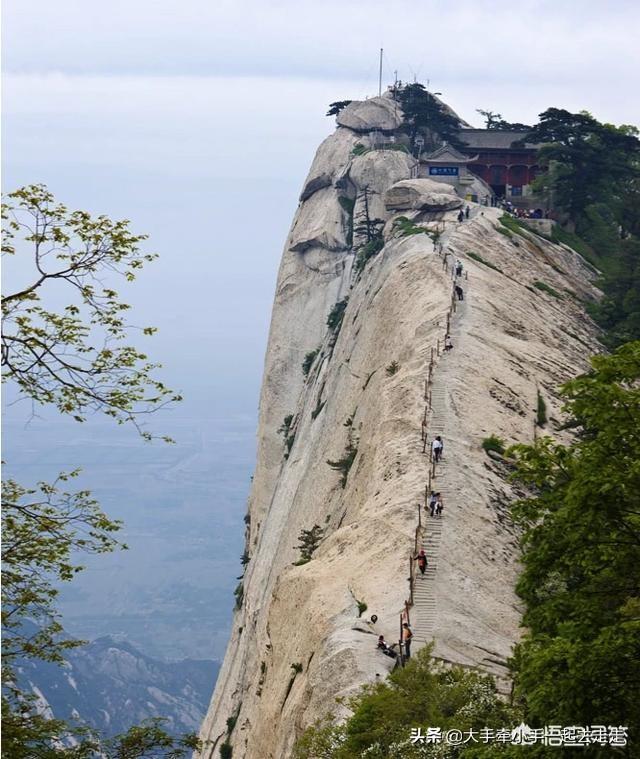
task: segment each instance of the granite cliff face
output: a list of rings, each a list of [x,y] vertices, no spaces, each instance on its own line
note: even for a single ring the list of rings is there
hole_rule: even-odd
[[[482,438],[495,433],[509,442],[532,441],[538,392],[545,398],[551,431],[558,411],[557,385],[587,366],[586,357],[597,349],[596,332],[581,303],[596,296],[592,271],[576,253],[527,231],[511,232],[500,224],[501,211],[470,204],[470,219],[456,221],[462,201],[448,185],[415,178],[414,159],[402,150],[373,149],[361,154],[369,128],[392,131],[398,126],[395,109],[374,99],[343,110],[337,130],[321,144],[304,185],[279,272],[260,405],[258,457],[249,507],[246,550],[250,558],[227,652],[201,735],[212,742],[202,756],[217,757],[223,740],[233,744],[233,757],[285,759],[302,729],[328,711],[341,712],[334,699],[387,672],[390,660],[375,650],[376,634],[396,640],[400,614],[408,597],[409,556],[413,550],[419,503],[423,503],[429,465],[421,437],[428,366],[435,349],[431,407],[426,412],[428,438],[440,431],[445,438],[445,457],[433,485],[445,494],[445,512],[437,527],[423,512],[419,544],[426,544],[432,561],[428,581],[416,589],[411,618],[417,642],[435,640],[435,655],[447,661],[482,667],[506,683],[505,661],[519,633],[520,610],[513,590],[518,571],[516,533],[506,510],[511,491],[497,464],[481,450]],[[468,277],[460,280],[466,296],[450,319],[454,350],[438,356],[452,302],[452,262],[461,259]],[[363,221],[368,210],[369,219],[380,219],[384,246],[359,270],[354,252],[366,241]],[[318,524],[324,538],[308,563],[299,565],[298,534]],[[338,302],[345,306],[340,325],[329,327],[326,319]],[[301,368],[306,355],[316,351],[307,376]],[[349,460],[341,473],[326,463]],[[238,717],[229,737],[227,718]]]

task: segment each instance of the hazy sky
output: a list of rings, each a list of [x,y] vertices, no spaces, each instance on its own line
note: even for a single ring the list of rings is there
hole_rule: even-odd
[[[172,540],[191,542],[189,527],[229,543],[228,556],[240,555],[243,512],[252,452],[245,430],[253,427],[264,351],[278,262],[304,177],[319,141],[333,130],[333,120],[323,116],[330,101],[377,94],[378,50],[384,45],[384,80],[426,80],[465,120],[480,125],[475,108],[498,110],[508,120],[531,122],[548,106],[591,110],[600,120],[640,124],[637,73],[640,69],[640,3],[621,0],[522,0],[510,3],[491,0],[337,1],[267,0],[4,0],[3,188],[43,181],[67,205],[132,220],[133,230],[150,234],[148,248],[161,254],[130,292],[137,322],[160,327],[148,353],[165,365],[164,379],[186,395],[182,408],[164,416],[160,429],[177,437],[187,455],[190,437],[227,434],[235,414],[243,415],[243,431],[222,457],[211,444],[180,467],[175,487],[191,511],[185,520],[178,497],[167,500]],[[67,459],[101,432],[88,424],[71,448],[64,448],[67,432],[40,439],[39,459],[33,455],[39,440],[20,440],[23,461],[45,461],[47,441],[55,437],[58,458]],[[112,480],[132,494],[145,491],[149,453],[125,454],[130,468],[141,469],[138,485],[104,463],[89,485],[99,489],[102,480]],[[197,581],[228,590],[220,604],[228,618],[235,567],[206,572]],[[147,523],[140,517],[139,556],[150,555],[146,534],[159,541],[157,504],[150,503]],[[100,558],[104,570],[132,578],[137,572],[118,558]],[[192,578],[192,569],[172,564],[175,579]],[[206,548],[210,560],[229,560],[223,550]],[[110,510],[124,499],[108,493]],[[228,520],[213,518],[214,507]],[[233,483],[221,476],[233,471]]]
[[[637,97],[639,3],[620,0],[607,2],[458,0],[369,1],[331,0],[172,0],[8,0],[4,5],[4,187],[41,180],[69,204],[132,219],[136,229],[151,234],[150,246],[163,257],[136,286],[136,304],[162,328],[156,343],[171,377],[198,388],[198,401],[208,396],[241,407],[255,403],[276,268],[299,190],[317,144],[333,127],[323,113],[331,100],[376,94],[378,47],[385,48],[384,79],[426,79],[465,119],[477,123],[476,107],[500,111],[508,120],[531,121],[548,105],[590,109],[598,118],[619,123],[640,123],[640,103]]]

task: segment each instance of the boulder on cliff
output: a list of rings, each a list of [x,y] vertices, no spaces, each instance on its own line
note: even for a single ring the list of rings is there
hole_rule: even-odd
[[[350,159],[353,148],[358,141],[358,137],[350,130],[338,128],[335,132],[323,141],[316,152],[313,162],[304,183],[300,198],[302,203],[319,190],[332,185],[340,172],[344,170]]]
[[[345,220],[345,212],[339,202],[337,193],[331,186],[317,191],[303,203],[299,210],[290,235],[289,248],[297,252],[303,252],[311,247],[317,247],[335,251],[344,250],[347,246]]]
[[[445,211],[461,207],[464,201],[456,194],[454,187],[426,178],[417,178],[415,179],[406,179],[395,183],[385,194],[385,205],[387,209],[396,211],[409,210]]]
[[[372,130],[379,130],[389,132],[397,129],[403,124],[403,115],[400,105],[390,97],[376,97],[363,101],[354,101],[337,114],[337,124],[357,132],[368,132]]]

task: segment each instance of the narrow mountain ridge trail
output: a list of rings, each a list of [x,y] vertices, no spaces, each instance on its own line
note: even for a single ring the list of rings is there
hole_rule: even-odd
[[[349,698],[363,685],[386,677],[394,662],[375,647],[379,635],[397,642],[400,615],[406,611],[408,561],[412,559],[413,607],[409,607],[416,649],[432,641],[436,658],[494,674],[502,691],[509,688],[507,660],[520,633],[521,610],[515,592],[518,570],[518,535],[508,509],[516,493],[502,465],[485,454],[482,440],[495,434],[508,444],[531,441],[536,434],[552,434],[561,439],[559,385],[587,367],[587,355],[599,351],[598,332],[583,304],[598,297],[593,270],[572,249],[550,242],[522,226],[506,228],[501,210],[470,203],[470,219],[456,221],[466,203],[449,184],[415,176],[417,159],[401,150],[372,146],[368,132],[340,125],[319,148],[304,185],[283,254],[277,283],[261,394],[256,465],[246,517],[245,570],[236,592],[236,608],[227,651],[200,735],[209,742],[201,759],[215,759],[223,742],[232,747],[234,759],[288,759],[302,730],[324,715],[347,718]],[[441,433],[445,449],[431,485],[443,495],[444,514],[431,518],[424,509],[430,450],[420,438],[430,358],[436,354],[426,425],[427,443]],[[437,353],[443,344],[454,283],[450,269],[458,258],[464,263],[464,301],[456,302],[449,326],[453,350]],[[363,260],[362,229],[367,212],[376,223],[378,246]],[[321,535],[310,557],[300,555],[300,535],[313,529]],[[537,396],[545,399],[549,418],[544,428],[536,428]],[[422,578],[413,557],[422,544],[430,564]],[[417,509],[423,526],[416,545]],[[365,109],[375,113],[377,99],[370,99]]]

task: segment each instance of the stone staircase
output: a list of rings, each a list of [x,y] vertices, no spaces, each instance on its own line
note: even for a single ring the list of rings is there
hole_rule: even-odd
[[[442,532],[447,523],[447,512],[455,498],[455,472],[451,455],[447,449],[449,433],[447,426],[449,415],[448,393],[449,379],[455,369],[456,345],[458,348],[462,321],[468,304],[464,301],[456,304],[457,308],[456,313],[452,315],[450,331],[454,347],[452,353],[441,355],[433,376],[432,391],[432,406],[427,429],[428,445],[437,435],[441,435],[444,443],[444,451],[441,461],[437,464],[431,489],[441,493],[443,501],[443,515],[439,517],[430,517],[428,511],[424,513],[422,530],[419,539],[418,550],[423,547],[429,564],[423,576],[417,568],[413,594],[412,628],[416,650],[433,640],[437,613],[437,576]]]
[[[428,511],[424,514],[420,548],[424,548],[427,557],[428,565],[424,575],[417,571],[413,595],[413,613],[412,628],[417,649],[432,640],[437,611],[436,588],[440,541],[444,521],[447,515],[448,501],[451,490],[449,482],[447,455],[446,404],[446,389],[441,372],[436,372],[432,388],[432,408],[428,436],[429,443],[438,435],[442,435],[445,445],[444,454],[441,460],[436,466],[436,475],[432,483],[432,489],[442,494],[444,508],[442,517],[430,517]],[[445,355],[444,360],[450,357]]]

